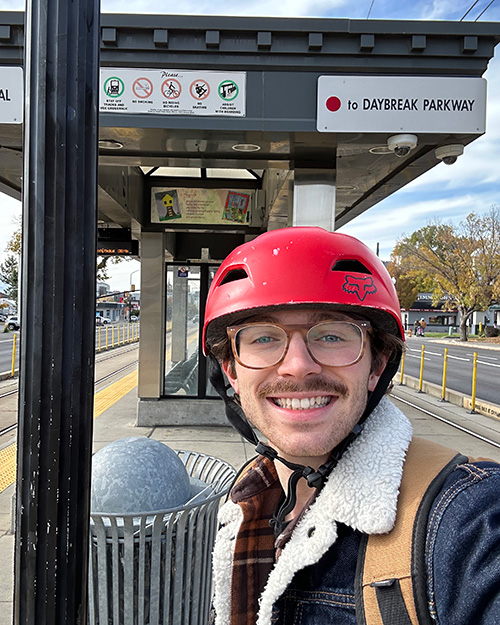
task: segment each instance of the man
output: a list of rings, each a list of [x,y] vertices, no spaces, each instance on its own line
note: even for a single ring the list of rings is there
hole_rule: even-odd
[[[366,623],[355,592],[357,564],[365,536],[389,533],[394,527],[405,456],[411,441],[411,427],[405,416],[384,395],[398,367],[404,339],[397,296],[385,267],[369,249],[352,237],[315,228],[290,228],[269,232],[233,251],[221,266],[211,285],[206,307],[204,346],[211,359],[213,385],[225,400],[228,419],[247,439],[257,444],[258,458],[244,468],[219,516],[221,524],[214,553],[215,619],[216,625]],[[427,601],[431,617],[443,625],[491,624],[500,622],[500,566],[498,561],[500,538],[500,468],[495,463],[462,464],[449,475],[433,502],[426,528],[425,560]],[[268,440],[261,443],[250,423]]]

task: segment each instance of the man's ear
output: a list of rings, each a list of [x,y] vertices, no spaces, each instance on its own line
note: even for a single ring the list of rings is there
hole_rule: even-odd
[[[238,386],[239,388],[235,367],[235,362],[223,362],[222,365],[223,370],[231,385],[235,393],[239,393]]]
[[[379,379],[386,367],[388,361],[388,357],[384,357],[380,366],[377,371],[372,371],[369,376],[368,389],[369,391],[373,391],[377,384]]]

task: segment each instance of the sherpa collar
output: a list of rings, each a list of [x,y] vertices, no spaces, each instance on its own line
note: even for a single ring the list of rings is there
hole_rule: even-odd
[[[405,454],[410,442],[412,431],[410,423],[401,411],[395,407],[389,399],[384,397],[367,421],[362,433],[349,447],[328,479],[323,489],[297,526],[270,575],[260,601],[260,608],[257,625],[270,625],[272,606],[286,589],[297,571],[318,561],[337,539],[337,522],[368,534],[388,533],[394,526],[398,496]],[[234,542],[226,542],[236,535],[241,519],[240,507],[229,501],[220,511],[220,521],[226,525],[219,534],[214,553],[214,579],[216,587],[215,605],[217,613],[217,625],[228,625],[230,602],[228,576]]]

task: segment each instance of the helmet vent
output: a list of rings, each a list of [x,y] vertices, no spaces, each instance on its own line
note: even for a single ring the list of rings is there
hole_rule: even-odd
[[[371,275],[372,272],[364,265],[360,261],[353,259],[343,259],[337,261],[333,267],[331,271],[353,272],[362,273]]]
[[[219,285],[220,286],[235,281],[243,279],[248,278],[248,274],[244,269],[240,268],[238,269],[234,269],[230,271],[224,276]]]

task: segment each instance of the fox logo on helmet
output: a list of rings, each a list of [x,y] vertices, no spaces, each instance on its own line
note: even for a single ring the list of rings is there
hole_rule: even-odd
[[[368,294],[373,294],[377,292],[377,289],[371,276],[363,277],[357,277],[347,274],[345,277],[345,281],[342,288],[345,292],[354,293],[360,301],[363,301]]]

